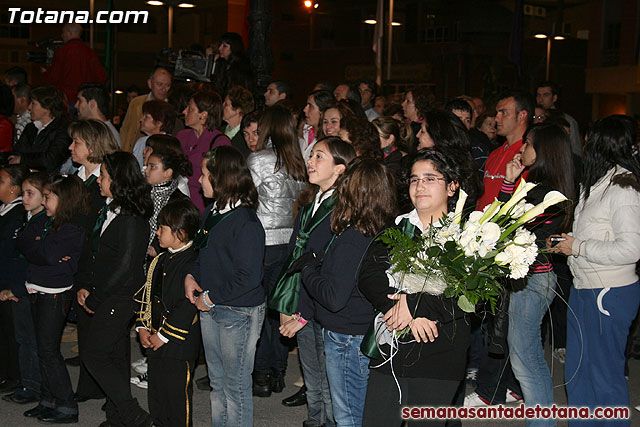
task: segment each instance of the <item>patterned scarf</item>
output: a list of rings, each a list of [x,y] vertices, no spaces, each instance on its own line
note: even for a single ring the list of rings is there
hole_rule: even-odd
[[[151,194],[154,206],[153,214],[149,220],[150,229],[150,233],[148,241],[148,248],[154,240],[158,227],[157,220],[160,210],[165,206],[166,206],[172,193],[178,188],[178,180],[173,179],[164,183],[152,185]]]

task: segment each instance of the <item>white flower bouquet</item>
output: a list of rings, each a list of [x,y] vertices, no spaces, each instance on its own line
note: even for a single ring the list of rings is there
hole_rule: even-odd
[[[541,203],[535,206],[524,202],[525,195],[536,185],[521,180],[510,200],[503,202],[496,200],[482,211],[473,211],[466,220],[462,222],[462,211],[468,194],[461,190],[454,214],[444,216],[437,223],[433,224],[421,235],[414,238],[404,235],[400,229],[387,229],[380,238],[389,248],[391,266],[387,273],[390,285],[405,293],[428,293],[434,295],[444,294],[447,298],[457,298],[457,304],[464,312],[474,312],[477,304],[481,302],[489,302],[493,312],[501,287],[499,278],[506,277],[514,279],[525,278],[538,253],[534,234],[524,228],[525,224],[544,212],[548,207],[566,200],[565,196],[556,191],[549,192]]]

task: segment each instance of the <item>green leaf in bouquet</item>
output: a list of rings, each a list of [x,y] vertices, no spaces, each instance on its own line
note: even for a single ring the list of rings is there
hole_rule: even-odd
[[[435,246],[430,246],[432,247],[427,248],[426,252],[428,257],[432,258],[436,258],[440,256],[441,252],[441,250],[439,247]]]
[[[458,304],[459,308],[465,312],[470,313],[475,312],[475,305],[470,302],[467,297],[463,294],[458,299]]]
[[[468,280],[466,282],[466,289],[471,290],[477,289],[478,285],[479,276],[474,274],[474,275],[469,276]]]
[[[455,286],[448,286],[445,290],[444,294],[446,298],[453,298],[456,294],[456,290]]]
[[[453,241],[446,241],[444,245],[444,249],[449,252],[454,252],[458,250],[457,244]]]

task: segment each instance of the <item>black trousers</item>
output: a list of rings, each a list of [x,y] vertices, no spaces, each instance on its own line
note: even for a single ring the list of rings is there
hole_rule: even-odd
[[[77,298],[74,298],[74,306],[76,310],[77,316],[78,346],[81,357],[79,376],[76,390],[76,394],[80,397],[94,399],[100,399],[105,397],[104,393],[94,378],[90,375],[82,358],[82,355],[87,345],[90,335],[90,331],[92,316],[82,307],[78,305]]]
[[[148,357],[148,400],[149,410],[155,426],[162,427],[185,426],[192,427],[193,409],[192,401],[193,389],[193,373],[195,369],[196,360],[189,361],[176,359],[153,357]]]
[[[402,393],[402,402],[399,403],[399,391],[393,376],[381,373],[375,369],[371,369],[368,383],[363,416],[363,427],[400,427],[403,421],[401,417],[401,408],[405,406],[432,407],[451,406],[455,393],[460,381],[452,380],[442,380],[426,378],[407,378],[397,377]],[[444,426],[446,420],[413,420],[409,421],[408,426]]]
[[[111,298],[103,302],[98,308],[92,318],[87,341],[81,357],[87,369],[107,396],[106,414],[108,422],[115,426],[136,426],[148,415],[139,405],[137,399],[133,398],[130,387],[130,355],[129,322],[133,315],[134,307],[134,301]]]
[[[0,380],[6,379],[20,381],[20,374],[18,354],[18,345],[15,338],[12,311],[12,301],[0,302]]]

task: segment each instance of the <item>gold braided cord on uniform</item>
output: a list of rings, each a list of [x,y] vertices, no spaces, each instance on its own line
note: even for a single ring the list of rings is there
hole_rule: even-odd
[[[146,329],[155,333],[155,331],[152,325],[152,280],[154,271],[159,259],[162,254],[160,254],[153,259],[149,267],[146,280],[142,287],[138,290],[134,296],[134,302],[141,303],[140,309],[138,312],[138,319]],[[136,299],[140,295],[140,299]]]

